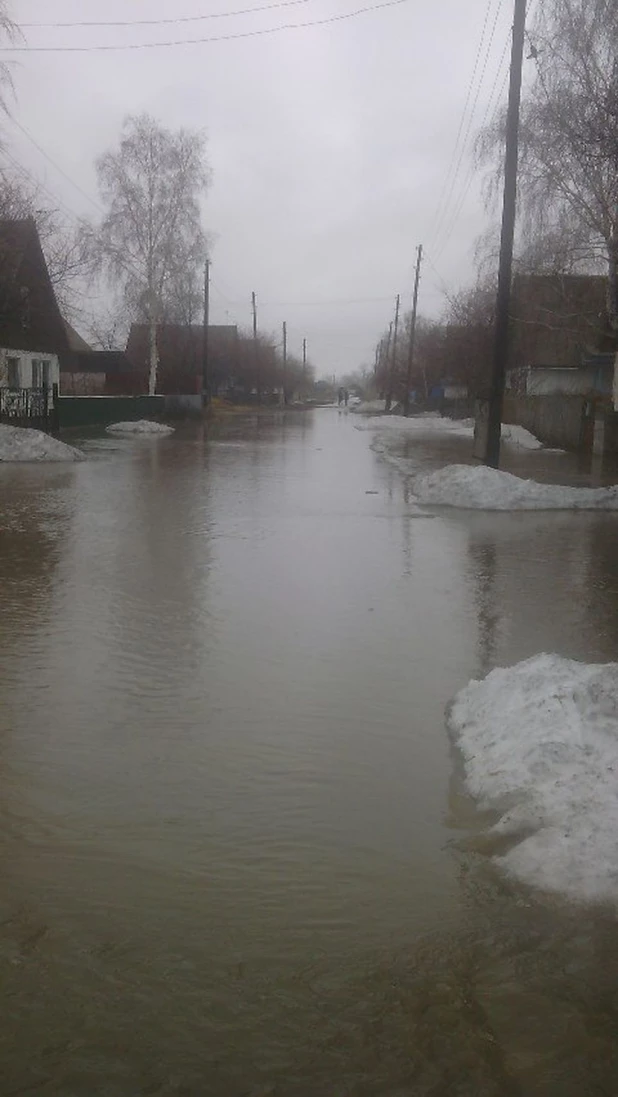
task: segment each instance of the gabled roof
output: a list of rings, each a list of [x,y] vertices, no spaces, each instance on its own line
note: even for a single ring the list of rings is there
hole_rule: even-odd
[[[77,353],[83,353],[92,352],[93,349],[72,326],[65,318],[63,321],[69,344],[70,350]]]
[[[56,299],[34,218],[18,220],[0,220],[0,346],[11,349],[52,353],[62,356],[69,353],[69,339]]]

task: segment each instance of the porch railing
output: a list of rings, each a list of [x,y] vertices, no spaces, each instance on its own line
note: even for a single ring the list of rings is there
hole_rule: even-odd
[[[0,387],[0,422],[13,425],[46,426],[50,417],[52,409],[51,392],[46,388],[16,388]]]

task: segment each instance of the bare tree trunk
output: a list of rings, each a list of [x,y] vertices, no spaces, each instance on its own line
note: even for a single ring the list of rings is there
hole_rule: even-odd
[[[608,243],[609,262],[608,267],[607,300],[607,307],[609,322],[615,337],[618,337],[618,239],[614,231]],[[618,411],[618,348],[614,358],[613,393],[613,401],[614,409]]]
[[[157,330],[156,317],[153,310],[151,310],[149,325],[149,360],[150,364],[149,375],[149,395],[152,396],[156,394],[157,375],[159,360],[157,341]]]

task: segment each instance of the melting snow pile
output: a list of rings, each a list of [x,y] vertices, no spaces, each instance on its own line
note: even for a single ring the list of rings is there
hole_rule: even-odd
[[[533,450],[542,449],[543,445],[534,435],[525,428],[521,426],[512,424],[503,424],[501,430],[501,437],[503,442],[526,449]]]
[[[618,485],[604,488],[573,487],[553,484],[543,484],[530,480],[526,480],[503,471],[485,467],[458,464],[447,466],[435,472],[416,477],[413,482],[413,490],[418,499],[425,504],[441,505],[472,509],[509,511],[514,510],[560,510],[571,509],[594,510],[618,510]]]
[[[372,401],[363,401],[354,406],[352,410],[357,414],[374,415],[381,413],[385,411],[385,400],[374,400]]]
[[[121,422],[110,425],[106,429],[109,433],[128,434],[167,435],[174,433],[174,428],[167,425],[156,422],[144,420]]]
[[[387,415],[369,418],[364,424],[358,424],[357,429],[370,429],[384,431],[391,431],[422,436],[442,434],[473,438],[474,420],[456,420],[443,417],[436,413],[407,417],[396,415]]]
[[[52,462],[80,460],[83,456],[80,451],[38,430],[0,425],[0,462]]]
[[[428,436],[445,435],[463,437],[472,439],[474,434],[474,419],[452,419],[435,412],[413,416],[409,418],[397,415],[392,415],[370,418],[364,426],[359,425],[357,429],[371,429]],[[530,432],[522,426],[510,424],[503,424],[501,432],[502,439],[506,444],[529,450],[543,449],[542,443]],[[359,406],[356,411],[362,412],[366,408],[368,409],[373,406],[368,404]]]
[[[448,722],[464,758],[467,787],[483,809],[496,808],[501,814],[491,833],[498,839],[510,837],[514,843],[509,852],[495,859],[500,866],[528,884],[585,900],[618,900],[618,664],[588,665],[544,653],[507,669],[495,669],[482,682],[472,682],[456,696]]]

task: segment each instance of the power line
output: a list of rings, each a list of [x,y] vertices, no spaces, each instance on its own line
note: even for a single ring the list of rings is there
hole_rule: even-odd
[[[275,27],[217,36],[170,41],[110,45],[102,44],[87,46],[12,46],[4,48],[4,53],[57,53],[121,52],[130,51],[167,48],[214,43],[253,38],[293,30],[325,26],[349,20],[363,15],[406,4],[410,0],[384,0],[384,2],[363,7],[347,13],[301,23],[282,24]]]
[[[13,123],[24,135],[50,164],[99,212],[104,213],[103,207],[94,199],[77,183],[67,173],[46,151],[38,142],[22,123],[10,114],[9,118]]]
[[[35,29],[78,28],[114,28],[142,26],[174,25],[201,22],[214,19],[228,18],[264,12],[272,10],[302,5],[311,0],[279,0],[279,2],[227,12],[210,13],[194,16],[151,19],[144,19],[117,21],[78,21],[56,22],[30,22],[20,23],[20,28]]]
[[[484,42],[486,30],[493,0],[488,0],[480,38],[478,45],[474,64],[467,91],[456,137],[453,151],[448,169],[435,212],[433,224],[438,228],[442,212],[441,208],[455,163],[459,149],[459,143],[465,122],[466,116],[472,93]]]
[[[481,132],[490,119],[491,111],[491,119],[495,118],[508,80],[509,73],[508,66],[504,74],[501,87],[498,91],[498,84],[507,55],[511,37],[507,37],[500,59],[488,101],[480,125]],[[451,238],[455,226],[458,220],[476,173],[476,166],[472,164],[467,175],[466,180],[458,198],[450,219],[443,229],[442,240],[436,253],[439,260]]]
[[[500,2],[496,10],[487,46],[483,65],[466,128],[454,174],[443,210],[442,225],[437,229],[434,238],[434,245],[437,241],[445,219],[448,215],[447,211],[456,187],[457,180],[466,154],[469,150],[468,142],[481,90],[485,76],[501,10]]]

